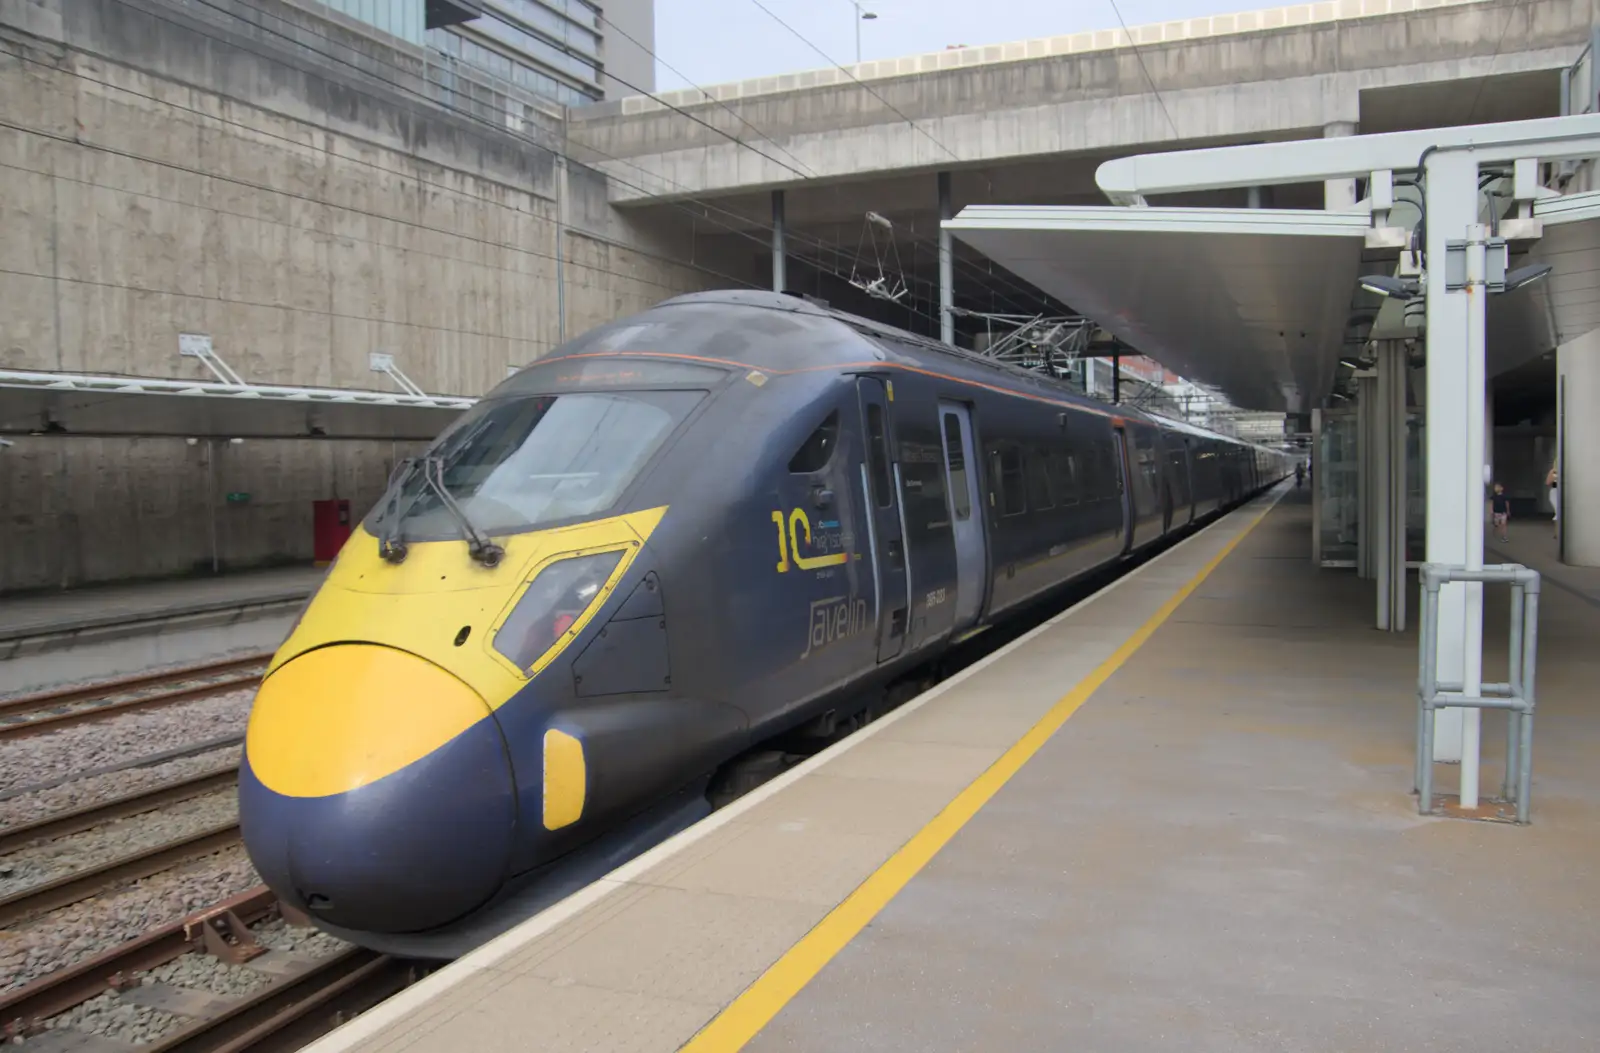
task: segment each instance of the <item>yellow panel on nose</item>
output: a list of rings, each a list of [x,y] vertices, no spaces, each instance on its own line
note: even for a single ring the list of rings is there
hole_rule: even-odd
[[[544,737],[543,824],[547,830],[556,830],[577,822],[582,814],[586,797],[587,773],[582,743],[576,737],[556,729],[548,729]]]
[[[259,688],[248,724],[245,747],[250,767],[264,787],[289,797],[323,797],[358,789],[408,766],[450,742],[479,721],[494,718],[484,700],[462,681],[431,662],[394,648],[362,643],[346,643],[318,648],[299,655],[272,672]]]

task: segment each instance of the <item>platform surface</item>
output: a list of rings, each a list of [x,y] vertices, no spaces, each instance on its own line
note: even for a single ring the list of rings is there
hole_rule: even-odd
[[[189,615],[263,603],[286,603],[309,596],[324,577],[325,570],[306,565],[224,574],[218,576],[96,586],[53,592],[40,592],[0,597],[0,639],[76,631],[120,622],[178,618]]]
[[[1513,521],[1507,543],[1501,543],[1492,536],[1492,526],[1485,527],[1486,560],[1492,562],[1516,562],[1535,570],[1554,587],[1582,598],[1594,605],[1600,605],[1600,568],[1567,565],[1560,562],[1558,540],[1554,537],[1549,519]]]
[[[1279,505],[1260,499],[977,666],[308,1048],[313,1053],[416,1050],[883,1051],[1573,1051],[1600,1047],[1600,697],[1600,609],[1559,588],[1545,592],[1532,827],[1418,816],[1411,796],[1416,638],[1373,630],[1373,585],[1310,564],[1310,504],[1292,489]],[[1490,599],[1486,638],[1498,642],[1506,604]],[[1486,721],[1485,756],[1501,750],[1500,720]],[[1440,790],[1454,789],[1453,769],[1438,766]]]

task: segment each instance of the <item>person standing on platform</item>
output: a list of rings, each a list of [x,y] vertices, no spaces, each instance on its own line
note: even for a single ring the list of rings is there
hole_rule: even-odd
[[[1491,501],[1492,521],[1499,539],[1503,543],[1509,543],[1508,526],[1510,511],[1510,502],[1501,483],[1494,483]]]
[[[1303,462],[1297,462],[1295,467],[1296,487],[1297,489],[1301,487],[1305,476],[1305,466]]]
[[[1553,466],[1547,474],[1546,484],[1549,489],[1549,497],[1552,509],[1552,537],[1559,537],[1559,481],[1557,468]]]

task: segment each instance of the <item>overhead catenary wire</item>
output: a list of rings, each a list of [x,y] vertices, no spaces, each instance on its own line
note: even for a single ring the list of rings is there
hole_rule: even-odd
[[[144,155],[85,139],[81,134],[74,137],[0,120],[0,126],[11,130],[181,173],[379,220],[398,223],[415,229],[542,259],[555,260],[555,255],[510,242],[497,241],[364,209],[352,205],[327,202],[289,190],[180,164],[175,161]],[[118,85],[46,63],[38,63],[58,73],[65,73],[96,85],[144,99],[265,138],[277,139],[300,149],[314,149],[298,141]],[[0,167],[93,187],[110,189],[148,200],[188,207],[190,203],[145,190],[135,190],[96,183],[59,172],[49,173],[1,161]],[[432,182],[364,159],[340,156],[344,160],[444,193],[450,193],[474,202],[504,207],[504,203]],[[300,232],[315,229],[207,204],[207,211]],[[630,251],[663,262],[688,267],[727,281],[743,281],[705,266],[630,247]],[[670,289],[676,286],[568,259],[566,265]],[[399,246],[369,239],[368,243],[381,248],[402,248],[408,253],[455,262],[464,262],[457,257],[412,246]]]
[[[749,1],[813,51],[821,56],[856,84],[959,163],[961,158],[951,149],[852,72],[792,26],[759,0]],[[1174,136],[1182,136],[1145,62],[1142,54],[1115,0],[1108,0],[1128,40],[1134,55]]]
[[[599,14],[599,20],[691,85],[706,100],[724,109],[738,121],[794,161],[794,165],[787,164],[756,148],[744,140],[645,89],[609,72],[605,75],[631,90],[651,99],[663,107],[688,119],[739,146],[747,149],[804,179],[817,179],[821,176],[790,151],[781,146],[771,135],[763,131],[732,107],[715,97],[664,60],[653,50]],[[804,256],[789,250],[786,245],[783,253],[799,262],[815,264]],[[901,269],[902,284],[908,285],[915,281]],[[923,282],[928,288],[935,288],[934,282]]]
[[[317,57],[350,68],[361,76],[422,100],[427,105],[439,105],[431,97],[407,84],[381,76],[337,55],[314,47],[298,36],[290,36],[204,0],[189,0],[193,3],[232,19],[243,21],[248,27],[284,41]],[[558,149],[459,107],[445,106],[446,111],[462,119],[476,123],[528,145],[551,156],[646,195],[659,193],[612,172],[607,172]],[[749,223],[748,217],[691,195],[685,195],[685,199],[699,206],[702,211],[690,208],[680,200],[665,203],[695,220],[703,220],[766,249],[767,241],[735,225]],[[180,29],[229,46],[249,51],[271,61],[283,61],[276,56],[242,46],[238,41],[224,39],[195,26],[177,21],[140,5],[141,12]],[[584,149],[605,159],[634,169],[676,189],[688,189],[682,184],[624,159],[615,157],[584,143]],[[824,252],[833,254],[839,260],[847,257],[839,248],[816,241],[816,246]],[[369,60],[384,68],[406,73],[393,63],[367,55]],[[305,30],[304,34],[338,47],[330,37],[314,30]],[[748,287],[758,287],[754,282],[725,275],[718,275]],[[370,98],[379,98],[368,91],[354,85],[351,90]],[[835,268],[823,272],[846,281],[842,272]],[[733,219],[734,225],[717,219],[713,213]],[[455,96],[459,92],[441,85],[434,85]],[[826,267],[818,262],[811,262],[813,267]],[[711,268],[696,267],[713,274]],[[130,7],[129,0],[117,0]],[[114,62],[110,56],[97,56]],[[627,251],[634,251],[626,246],[618,246]],[[927,315],[929,321],[936,322],[932,315]],[[81,48],[86,55],[95,53]]]
[[[726,111],[735,119],[795,162],[801,170],[785,165],[790,171],[807,179],[821,179],[821,175],[784,147],[769,133],[765,132],[727,103],[721,100],[666,61],[656,52],[606,19],[602,13],[598,18],[681,79],[708,101]],[[749,144],[650,92],[608,73],[607,75],[630,89],[652,99],[662,106],[682,115],[739,145],[750,149]],[[937,283],[902,273],[902,278],[908,285],[919,285],[937,290]],[[1002,275],[999,279],[1012,289],[1029,299],[1036,299],[1035,295]],[[957,265],[968,267],[981,278],[995,276],[978,271],[975,263],[957,255],[954,259]],[[925,243],[937,250],[938,246],[936,241],[918,236],[913,228],[908,235],[914,242]],[[786,254],[802,262],[807,262],[804,257],[786,250]],[[1004,298],[1013,308],[1022,306],[1009,297]],[[769,160],[775,160],[761,151],[755,151]]]
[[[818,46],[775,13],[759,0],[749,0],[786,30],[840,71],[902,119],[915,130],[932,142],[957,162],[961,161],[960,157],[946,145],[876,91],[858,78],[847,68],[829,55]]]
[[[597,17],[603,23],[681,79],[701,95],[704,100],[721,108],[739,122],[793,161],[800,168],[784,165],[789,171],[808,179],[820,179],[821,175],[805,163],[795,154],[781,145],[771,134],[764,131],[723,100],[719,99],[668,62],[654,50],[599,13]],[[662,106],[686,117],[739,145],[749,148],[749,144],[687,111],[667,101],[654,92],[647,91],[609,72],[607,76],[633,91],[650,98]],[[902,273],[902,281],[909,286],[918,284],[936,290],[936,283]],[[811,262],[805,257],[786,248],[784,253],[800,262]],[[763,152],[755,151],[770,160],[776,160]],[[1007,298],[1007,302],[1015,306],[1014,302]],[[833,187],[837,194],[837,184]]]
[[[736,120],[795,162],[806,174],[806,178],[816,178],[817,174],[798,157],[724,101],[716,98],[669,63],[651,48],[605,17],[601,11],[597,16],[602,23],[633,44],[648,56],[687,83],[697,91],[708,101],[714,103],[727,112]],[[616,77],[609,70],[606,75],[616,80],[632,90],[645,94],[661,105],[683,112],[654,93],[646,92]],[[724,135],[720,129],[712,129]]]
[[[555,260],[555,255],[508,242],[501,242],[426,224],[399,220],[385,214],[342,204],[336,205],[294,192],[134,153],[86,140],[0,120],[0,127],[77,147],[223,183],[366,217],[405,225],[414,229],[537,258]],[[44,175],[89,187],[111,189],[137,198],[185,207],[191,203],[148,191],[111,187],[61,173],[46,173],[0,161],[0,167],[36,175]],[[208,205],[207,209],[213,213],[301,232],[314,232],[315,228]],[[455,263],[469,262],[459,257],[412,246],[405,246],[369,239],[367,243],[377,248],[400,249],[408,253]],[[666,289],[677,288],[672,285],[569,259],[565,265],[623,278]],[[753,286],[731,275],[725,275],[711,268],[641,251],[641,255],[697,270],[712,276]],[[476,195],[462,194],[467,198],[489,204],[496,203]],[[468,333],[473,331],[445,329],[440,331]],[[397,326],[409,326],[413,323],[396,322]],[[246,305],[251,301],[236,300]],[[389,321],[375,318],[369,321]]]
[[[682,80],[702,96],[705,101],[715,105],[794,162],[799,169],[784,164],[790,171],[807,179],[821,179],[821,175],[795,154],[780,144],[776,138],[753,123],[732,106],[714,95],[663,58],[660,54],[599,13],[597,17],[603,23]],[[607,76],[633,91],[650,98],[662,106],[686,117],[739,145],[750,148],[747,142],[712,125],[695,115],[667,101],[656,93],[647,91],[609,72]],[[901,274],[908,284],[919,284],[936,289],[936,283]],[[937,242],[919,237],[913,227],[908,236],[914,241],[927,244],[937,249]],[[1002,276],[1001,280],[1016,291],[1032,299],[1033,295]],[[976,270],[976,263],[957,256],[956,263]],[[1021,306],[1007,297],[1006,302],[1012,306]],[[755,151],[762,156],[774,160],[762,151]],[[805,258],[796,256],[802,263]],[[988,277],[978,271],[980,277]]]
[[[250,20],[209,0],[185,0],[190,4],[210,10],[304,50],[317,57],[351,69],[361,76],[398,90],[431,106],[439,104],[425,92],[402,82],[379,76],[360,65],[331,52],[316,49],[296,35],[287,34]],[[517,133],[502,122],[490,121],[464,108],[447,106],[446,110],[455,116],[478,124],[530,146],[552,157],[608,178],[628,188],[647,194],[658,192],[597,168],[535,138]],[[184,30],[240,50],[251,51],[237,41],[228,40],[175,20],[129,0],[115,0],[120,4]],[[644,174],[681,189],[683,184],[586,144],[584,148],[607,160],[626,165]],[[393,62],[363,53],[364,57],[381,67],[412,76]],[[331,45],[340,46],[328,35],[309,28],[298,27],[301,32]],[[441,90],[454,96],[462,94],[458,89],[436,84]],[[275,61],[275,56],[259,51],[252,52],[260,57]],[[371,92],[355,88],[356,92],[369,98],[378,99]],[[689,197],[702,207],[717,208],[708,202]],[[725,214],[743,219],[731,211],[718,209]],[[115,61],[109,56],[100,55],[108,60]]]
[[[375,74],[372,70],[359,67],[340,57],[311,46],[303,40],[288,37],[268,27],[251,22],[247,24],[252,28],[259,29],[271,36],[286,40],[298,48],[307,50],[313,55],[352,68],[363,77],[398,89],[403,92],[420,97],[429,105],[437,105],[434,100],[409,86]],[[818,253],[814,259],[795,254],[795,258],[809,265],[821,276],[827,276],[848,282],[848,277],[840,266],[840,261],[847,261],[851,258],[842,248],[805,236],[799,236],[794,240],[812,245]],[[566,158],[582,169],[594,171],[601,176],[644,193],[652,192],[616,174],[600,171],[545,144],[511,133],[500,124],[487,121],[475,114],[448,106],[447,110],[465,119],[486,125],[498,133],[507,134],[553,156]],[[307,144],[236,121],[205,113],[117,85],[113,85],[72,70],[60,70],[94,83],[101,84],[108,88],[143,97],[162,104],[191,112],[204,119],[245,129],[255,135],[281,139],[300,149],[306,149]],[[712,225],[731,232],[765,248],[767,244],[765,240],[718,219],[716,214],[728,217],[740,224],[751,222],[747,217],[707,202],[696,201],[705,211],[701,212],[673,203],[678,208],[685,212],[694,220],[704,220]],[[679,259],[669,259],[643,249],[619,244],[621,249],[647,257],[682,265],[739,285],[757,287],[755,283],[742,278],[725,274],[701,263]],[[487,199],[448,187],[362,159],[349,159],[368,165],[376,170],[391,174],[458,195],[469,200],[486,201]],[[231,47],[242,47],[236,40],[225,40],[194,26],[175,22],[155,12],[146,12],[156,18],[185,30],[225,44]],[[680,187],[679,183],[626,161],[611,157],[602,151],[589,148],[594,153],[637,169],[649,177]],[[607,268],[566,260],[575,266],[619,277],[633,277]],[[252,184],[243,180],[233,180],[241,185],[251,186],[264,192],[284,194],[289,193],[270,186]],[[919,308],[912,308],[912,315],[923,319],[932,324],[937,324],[937,316]],[[201,4],[231,18],[240,18],[236,13],[223,10],[202,0],[198,0]],[[933,282],[912,278],[911,283],[918,288],[931,290],[935,288]],[[518,247],[518,251],[534,256],[556,259],[549,254]],[[644,283],[671,290],[676,287],[647,279],[637,279]],[[275,56],[247,47],[242,48],[269,60],[276,60]],[[324,34],[308,31],[310,35],[334,45],[332,40]],[[152,158],[141,158],[151,163],[166,164],[171,167],[171,163]],[[378,65],[401,72],[393,63],[383,63]],[[439,229],[439,233],[455,236],[457,232]],[[460,93],[455,90],[436,85],[455,95]],[[374,213],[366,213],[378,218],[393,218]],[[593,236],[580,229],[574,229],[580,235]],[[141,159],[134,154],[124,151],[130,158]],[[486,244],[500,245],[499,241],[485,241]],[[94,54],[91,50],[78,48],[86,54]],[[355,89],[370,97],[372,93]],[[419,229],[437,229],[419,225]],[[109,60],[109,56],[98,56]],[[968,261],[958,259],[962,264]],[[830,264],[829,257],[835,262]]]
[[[413,228],[545,259],[557,259],[554,255],[508,243],[497,242],[456,231],[430,226],[351,206],[326,202],[279,188],[189,167],[164,159],[145,156],[86,140],[80,135],[74,138],[40,129],[0,121],[1,127],[171,170],[389,222],[403,223]],[[19,55],[23,59],[57,73],[64,73],[93,84],[183,111],[216,123],[236,127],[253,135],[282,141],[299,149],[316,149],[294,139],[189,107],[120,85],[112,84],[71,69]],[[390,175],[485,204],[504,204],[425,180],[417,176],[360,159],[345,156],[341,159],[360,163]],[[695,264],[622,245],[626,251],[674,264],[687,266],[737,284],[755,288],[754,283]],[[424,326],[414,323],[346,314],[345,317],[465,336],[492,335],[470,330],[438,325]],[[676,286],[569,259],[567,265],[676,291]],[[115,187],[116,191],[174,204],[185,204],[174,199],[144,192]],[[460,263],[456,257],[407,246],[405,251]],[[208,206],[215,213],[270,223],[274,221]],[[77,284],[106,288],[123,288],[90,279],[68,279]],[[234,298],[227,301],[249,306],[272,308],[280,305]],[[24,277],[47,278],[52,276],[4,268],[3,273]],[[190,295],[177,290],[141,289],[140,291],[168,295]],[[57,177],[91,186],[102,186],[56,173]],[[31,169],[0,163],[0,167],[40,174]],[[293,230],[307,230],[290,224],[279,224]],[[306,308],[312,313],[332,314],[315,308]],[[220,297],[202,296],[198,298],[221,301]],[[400,248],[371,241],[378,247]],[[85,55],[93,53],[80,48]]]
[[[1151,74],[1136,40],[1121,12],[1116,0],[1107,0],[1111,7],[1128,40],[1132,52],[1175,138],[1181,138],[1181,134]]]
[[[255,136],[280,140],[302,150],[319,150],[301,141],[246,124],[177,103],[173,101],[85,75],[81,72],[22,56],[18,56],[26,60],[59,73],[65,73],[96,85],[148,100],[170,108],[193,114],[204,119],[221,124],[239,128]],[[324,202],[275,187],[254,183],[234,177],[219,176],[214,173],[186,169],[171,162],[156,158],[141,156],[128,151],[121,151],[99,144],[88,143],[79,138],[69,138],[62,140],[75,145],[88,146],[114,153],[120,153],[130,158],[181,170],[192,171],[196,174],[269,192],[302,199],[310,202],[396,222],[395,217],[366,211],[347,205]],[[503,204],[481,196],[472,194],[423,179],[418,176],[361,159],[340,154],[340,160],[360,164],[399,178],[414,182],[442,192],[451,193],[466,199],[488,204]],[[618,245],[617,247],[639,255],[700,270],[714,276],[749,286],[754,286],[751,282],[729,275],[723,274],[703,265],[661,255],[642,248],[636,248],[632,246]],[[565,159],[565,155],[544,144],[515,134],[500,126],[455,109],[448,110],[455,116],[476,121],[498,132],[503,133],[553,155]],[[141,7],[137,9],[153,17],[231,47],[240,47],[237,43],[198,30],[193,27],[174,22],[161,15]],[[506,243],[488,241],[442,228],[435,228],[404,221],[409,225],[422,229],[503,247]],[[580,168],[589,169],[639,191],[649,193],[648,189],[630,183],[626,180],[596,170],[580,162],[575,162]],[[621,272],[611,271],[591,265],[580,263],[569,258],[565,263],[585,269],[594,270],[620,277],[632,277]],[[553,255],[515,246],[518,251],[531,255],[552,260],[558,258]],[[112,57],[79,47],[74,48],[84,54],[110,61],[116,61]],[[567,228],[574,230],[576,234],[610,242],[605,237],[577,228]],[[311,53],[336,61],[342,61],[336,57],[313,49]],[[394,82],[374,77],[381,83],[385,83],[409,91],[405,86]],[[536,196],[545,196],[524,187],[515,187]],[[487,176],[480,176],[485,182],[502,182]],[[699,219],[710,218],[691,211],[691,215]],[[19,129],[47,135],[52,133],[42,133],[35,129]],[[270,60],[274,57],[256,52],[262,57]],[[370,98],[375,98],[369,93],[354,89]],[[207,6],[215,6],[205,4],[205,0],[195,0]],[[128,0],[118,0],[127,6]],[[263,28],[251,23],[252,28]],[[672,288],[663,284],[664,288]],[[264,30],[270,33],[274,31]],[[648,284],[660,284],[652,282]]]
[[[335,62],[348,67],[362,75],[420,98],[426,103],[432,104],[433,100],[426,95],[405,84],[374,75],[371,71],[329,52],[309,47],[297,36],[292,37],[259,23],[245,21],[247,25],[307,50],[312,54]],[[795,230],[790,236],[799,242],[815,246],[823,255],[831,254],[835,261],[831,266],[819,260],[809,260],[799,254],[786,251],[786,254],[817,269],[823,274],[848,282],[849,278],[839,266],[840,261],[849,260],[853,266],[857,259],[848,255],[841,247],[823,242],[822,240]],[[698,216],[726,230],[744,237],[748,240],[763,247],[767,247],[767,241],[747,231],[742,231],[713,219],[710,214],[713,210],[740,223],[754,222],[741,214],[687,194],[686,198],[708,210],[703,216]],[[645,194],[652,193],[648,189],[612,173],[595,169],[571,156],[570,152],[559,151],[547,144],[510,133],[516,138],[582,168],[596,172],[603,177]],[[688,189],[684,184],[646,168],[638,164],[606,153],[583,142],[580,147],[613,162],[624,165],[635,170],[648,177],[657,179],[678,189]],[[670,107],[675,111],[707,127],[711,130],[725,136],[738,145],[755,150],[747,143],[676,107]],[[451,112],[485,125],[499,132],[507,132],[500,124],[487,121],[475,114],[452,107]],[[224,9],[209,0],[191,0],[201,6],[233,19],[243,20],[236,12]],[[808,178],[816,178],[815,174],[809,170],[801,172],[780,162],[760,150],[754,151],[768,160],[782,165],[795,174]],[[757,287],[755,283],[742,279],[736,279],[707,268],[697,266],[697,268],[749,287]],[[1008,279],[1000,276],[1002,281],[1026,299],[1035,299],[1035,296]],[[307,28],[303,31],[332,46],[339,46],[329,35]],[[915,308],[912,315],[921,317],[935,325],[939,324],[936,314]],[[913,279],[906,275],[901,275],[911,283],[923,288],[938,290],[935,282]],[[396,64],[366,55],[368,59],[380,65],[403,73]],[[643,92],[640,88],[608,73],[606,74],[631,90]],[[956,263],[975,269],[975,265],[959,256],[955,256]],[[200,33],[208,38],[235,46],[232,42],[223,41],[209,34]],[[151,12],[153,16],[174,25],[180,24]],[[1014,307],[1021,306],[1009,297],[1004,297],[1007,303]],[[454,88],[443,88],[453,95],[459,94]],[[649,49],[644,49],[654,58],[659,58]],[[910,236],[914,241],[919,240],[913,231]],[[678,203],[668,202],[676,207],[683,208]],[[126,4],[127,0],[120,0]],[[995,277],[992,273],[988,277]]]
[[[678,201],[666,203],[699,218],[703,218],[728,231],[765,248],[769,245],[766,240],[751,233],[713,219],[710,213],[714,211],[741,224],[754,222],[748,217],[690,194],[684,197],[708,211],[701,215],[685,208]],[[407,85],[374,75],[369,71],[336,55],[309,47],[302,41],[255,23],[247,23],[253,27],[307,49],[313,54],[337,62],[377,81],[421,98],[425,103],[433,104],[433,100],[426,95]],[[651,190],[612,173],[598,169],[572,156],[570,152],[561,152],[546,144],[510,133],[514,137],[548,153],[643,194],[652,194]],[[631,161],[607,153],[586,143],[579,143],[582,148],[610,161],[629,167],[650,178],[656,179],[678,190],[690,189],[686,185]],[[811,244],[824,254],[831,254],[836,261],[854,260],[838,246],[828,244],[814,237],[797,232],[791,235],[801,242]],[[819,260],[807,260],[793,253],[787,253],[828,275],[848,282],[848,278],[836,263],[830,267]],[[498,132],[507,131],[501,125],[486,120],[473,113],[452,108],[451,112],[489,127]],[[224,10],[208,0],[190,0],[230,17],[239,18],[236,13]],[[330,44],[336,43],[324,33],[308,30],[311,35]],[[937,316],[921,310],[914,313],[937,325]],[[403,73],[394,63],[366,56],[379,64]],[[642,90],[635,86],[612,76],[631,90]],[[740,284],[756,287],[754,283],[740,279]],[[735,137],[731,137],[738,145],[749,146]],[[454,94],[459,94],[453,89],[444,89]],[[933,288],[933,283],[928,282],[926,287]],[[776,160],[762,153],[769,160]],[[219,39],[203,33],[211,39]],[[726,134],[712,127],[721,134]]]
[[[908,124],[911,128],[932,142],[953,160],[959,163],[962,159],[956,152],[843,65],[759,0],[749,1],[788,32]],[[1013,289],[1027,298],[1043,303],[1042,299],[1006,279],[1002,279]],[[954,261],[959,264],[975,265],[953,254]],[[937,242],[930,239],[924,239],[925,243],[937,249]],[[1013,306],[1018,306],[1015,302],[1006,299]]]
[[[666,108],[702,126],[715,133],[802,178],[814,178],[816,174],[781,161],[747,142],[676,105],[666,101],[652,92],[629,82],[613,73],[608,72],[606,76],[632,91],[650,98]]]
[[[1508,9],[1494,48],[1489,59],[1488,67],[1479,82],[1463,123],[1471,125],[1487,84],[1488,79],[1503,48],[1511,24],[1517,12],[1522,6],[1522,0],[1515,0]],[[1596,62],[1596,56],[1591,55],[1591,63]]]
[[[602,13],[597,16],[602,22],[687,83],[705,99],[729,113],[732,117],[793,161],[795,165],[789,165],[754,147],[744,140],[645,89],[609,72],[605,75],[635,92],[729,140],[736,145],[743,147],[805,179],[821,179],[821,175],[784,147],[770,134],[764,131],[725,102],[717,98],[662,58],[659,54],[610,21]],[[937,290],[937,283],[923,279],[917,279],[902,270],[901,277],[907,286],[918,285]],[[1002,275],[1004,284],[1031,300],[1036,297]],[[913,229],[908,236],[915,242],[923,242],[937,249],[937,243],[929,239],[918,237]],[[805,257],[786,249],[784,253],[800,262],[811,262]],[[955,256],[955,263],[975,269],[974,262]],[[1008,296],[1005,302],[1014,307],[1022,306]],[[797,232],[788,231],[791,237]]]

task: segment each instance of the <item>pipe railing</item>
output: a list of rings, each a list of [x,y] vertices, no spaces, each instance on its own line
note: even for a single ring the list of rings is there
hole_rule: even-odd
[[[1515,804],[1518,824],[1529,823],[1533,721],[1535,709],[1535,671],[1538,631],[1539,573],[1519,564],[1492,565],[1472,570],[1464,566],[1428,563],[1421,566],[1421,630],[1419,636],[1419,663],[1416,749],[1414,783],[1420,815],[1433,813],[1433,746],[1436,711],[1447,708],[1499,709],[1508,711],[1507,751],[1501,798]],[[1451,582],[1511,585],[1508,682],[1482,684],[1477,695],[1465,695],[1463,683],[1438,680],[1439,599],[1442,586]],[[1462,765],[1477,765],[1478,757],[1462,756]]]

